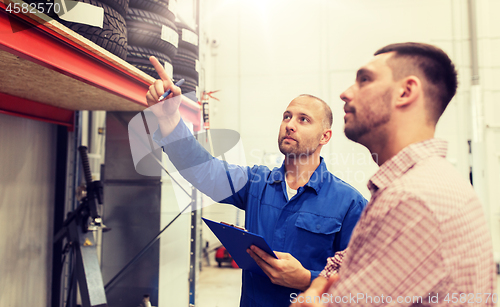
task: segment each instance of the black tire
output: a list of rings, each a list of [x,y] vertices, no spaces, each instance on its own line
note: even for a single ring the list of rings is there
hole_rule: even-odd
[[[176,25],[179,35],[179,43],[178,48],[181,49],[185,49],[189,50],[195,54],[197,58],[198,57],[199,51],[199,38],[197,33],[193,29],[186,25],[178,22]]]
[[[196,71],[196,66],[197,56],[193,53],[187,50],[183,49],[178,49],[177,53],[172,62],[173,66],[173,70],[174,74],[187,76],[192,78],[198,80],[199,75],[197,69]]]
[[[156,50],[167,55],[168,57],[173,58],[177,52],[178,37],[176,25],[164,17],[147,11],[133,8],[129,8],[128,14],[126,19],[128,31],[128,40],[130,44]],[[172,33],[172,39],[168,41],[162,39],[161,37],[163,25]]]
[[[158,74],[152,65],[148,64],[146,64],[140,61],[136,63],[134,59],[131,59],[129,63],[145,73],[156,79],[160,79],[160,78]]]
[[[184,64],[175,63],[173,66],[173,73],[176,74],[190,77],[196,80],[197,80],[199,76],[198,72],[194,69],[192,67],[183,65]]]
[[[149,23],[155,25],[161,26],[162,25],[166,25],[177,31],[176,25],[171,21],[163,16],[156,13],[141,9],[135,8],[130,7],[127,13],[126,20],[131,21],[145,23]]]
[[[181,79],[185,79],[185,80],[184,84],[180,86],[181,89],[183,94],[186,94],[192,92],[196,92],[196,89],[198,84],[198,80],[192,78],[187,76],[179,75],[174,74],[173,76],[174,82],[176,82]]]
[[[160,79],[158,74],[149,60],[149,56],[154,56],[158,59],[162,66],[164,66],[166,61],[172,65],[171,59],[166,55],[154,50],[132,45],[128,45],[127,50],[127,62],[128,62],[149,75],[156,79]]]
[[[173,22],[175,21],[175,14],[169,10],[169,0],[130,0],[129,7],[143,10],[155,13],[159,15],[164,17]]]
[[[159,60],[162,65],[164,65],[164,62],[168,62],[168,63],[172,64],[172,60],[166,55],[155,50],[150,49],[142,47],[132,45],[128,45],[127,50],[127,61],[131,58],[135,58],[139,59],[139,58],[146,62],[150,63],[149,58],[150,56],[154,56]]]
[[[96,0],[80,0],[78,1],[104,8],[104,17],[103,28],[95,27],[78,23],[69,22],[59,19],[60,22],[70,29],[78,33],[88,39],[119,57],[125,60],[127,52],[127,30],[124,17],[111,7]]]
[[[125,17],[127,13],[129,5],[129,0],[101,0],[99,1],[111,7],[117,11],[120,14]]]

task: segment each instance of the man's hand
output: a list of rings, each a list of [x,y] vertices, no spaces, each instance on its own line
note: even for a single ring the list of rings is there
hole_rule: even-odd
[[[311,275],[310,271],[304,268],[298,260],[288,253],[276,252],[278,259],[273,257],[254,245],[252,245],[247,251],[250,255],[262,269],[264,272],[270,279],[272,283],[283,286],[303,290],[308,288],[310,284]]]
[[[180,121],[180,117],[179,106],[181,102],[181,91],[179,87],[175,86],[158,60],[154,56],[150,56],[150,61],[162,80],[156,80],[149,88],[149,90],[146,95],[146,99],[150,110],[154,113],[158,120],[161,132],[164,137],[171,133]],[[172,93],[168,95],[165,99],[160,102],[158,100],[169,88]]]
[[[321,276],[318,277],[312,282],[310,287],[293,300],[296,302],[291,304],[290,307],[319,307],[323,306],[321,302],[322,301],[318,301],[318,296],[321,300],[323,293],[327,293],[329,289],[333,284],[339,280],[338,274],[336,274],[327,279]]]

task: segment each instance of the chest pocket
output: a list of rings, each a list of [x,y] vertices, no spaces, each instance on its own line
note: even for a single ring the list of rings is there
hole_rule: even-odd
[[[297,227],[315,234],[322,234],[329,235],[338,232],[341,228],[341,224],[336,218],[320,216],[315,214],[303,212],[298,215],[295,225]]]
[[[320,270],[325,263],[327,258],[333,256],[335,252],[334,247],[335,238],[342,226],[340,221],[337,218],[320,216],[312,213],[301,212],[298,216],[295,225],[297,233],[296,238],[296,257],[306,268]]]

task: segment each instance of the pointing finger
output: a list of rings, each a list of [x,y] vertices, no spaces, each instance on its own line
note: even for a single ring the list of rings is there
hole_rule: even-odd
[[[152,55],[149,59],[158,74],[163,81],[167,81],[170,83],[172,82],[170,78],[164,68],[158,60],[153,56]]]

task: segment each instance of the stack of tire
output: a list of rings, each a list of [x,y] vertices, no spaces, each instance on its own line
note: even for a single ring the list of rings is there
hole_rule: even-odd
[[[188,93],[197,91],[199,77],[198,68],[199,51],[198,42],[198,34],[188,26],[179,22],[176,24],[179,36],[179,44],[177,53],[173,60],[173,76],[174,80],[186,79],[184,83],[181,87],[183,93],[187,94]]]
[[[69,22],[62,19],[53,11],[47,15],[55,19],[67,27],[121,58],[125,60],[127,47],[127,30],[125,21],[125,17],[128,9],[129,0],[75,0],[65,2],[67,12],[75,7],[76,2],[81,2],[103,8],[104,13],[103,24],[102,28],[80,23]],[[26,0],[27,3],[40,4],[46,5],[47,0]],[[62,16],[63,11],[57,13]]]
[[[159,80],[159,76],[148,59],[152,55],[156,57],[168,73],[172,73],[172,59],[176,56],[179,41],[178,32],[175,22],[175,16],[173,6],[177,0],[130,0],[128,12],[126,18],[127,30],[128,34],[127,61],[141,70]]]
[[[61,23],[107,50],[125,60],[126,55],[127,41],[127,30],[124,16],[125,17],[128,7],[128,0],[78,0],[78,1],[104,8],[104,17],[103,28],[95,27],[83,24],[64,21],[61,21]]]

